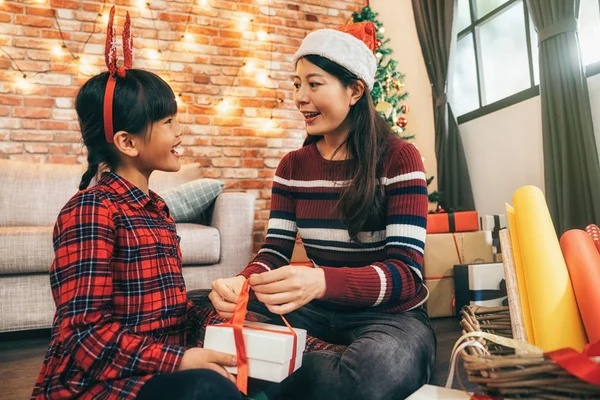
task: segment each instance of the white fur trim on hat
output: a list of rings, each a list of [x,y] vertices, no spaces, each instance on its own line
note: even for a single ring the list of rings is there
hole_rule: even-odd
[[[307,35],[302,42],[299,48],[293,57],[293,63],[296,64],[299,59],[307,55],[318,55],[328,59],[344,67],[362,79],[367,85],[370,92],[373,88],[377,66],[376,59],[372,52],[364,42],[350,34],[332,29],[322,29],[311,32]]]

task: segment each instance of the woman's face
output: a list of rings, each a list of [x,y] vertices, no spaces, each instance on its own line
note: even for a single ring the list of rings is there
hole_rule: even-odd
[[[352,89],[344,87],[337,78],[303,58],[297,62],[294,80],[294,100],[297,107],[304,115],[307,133],[311,135],[323,135],[344,133],[347,129],[344,123],[351,107],[355,102],[352,96]]]

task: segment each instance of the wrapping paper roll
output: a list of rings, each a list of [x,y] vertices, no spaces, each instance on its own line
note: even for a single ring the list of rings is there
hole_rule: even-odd
[[[525,328],[525,340],[532,344],[535,344],[535,339],[529,303],[528,293],[523,266],[519,241],[519,236],[515,218],[514,208],[506,203],[507,214],[509,225],[509,230],[511,241],[512,254],[514,262],[515,272],[518,288],[521,309],[522,311],[523,324]]]
[[[504,250],[503,255],[503,264],[504,268],[511,324],[513,338],[520,341],[527,341],[527,337],[524,324],[523,313],[517,280],[516,271],[511,243],[510,234],[507,229],[502,229],[499,234],[501,246]]]
[[[600,229],[597,225],[593,224],[591,224],[586,227],[586,231],[592,238],[594,244],[599,253],[600,253]]]
[[[547,352],[563,348],[570,347],[581,352],[587,342],[584,327],[580,316],[568,271],[543,194],[540,189],[534,186],[525,186],[517,190],[513,196],[513,201],[521,255],[534,334],[535,344]]]
[[[589,341],[593,343],[600,340],[600,290],[600,254],[595,247],[591,236],[582,230],[570,230],[563,234],[560,240],[560,244],[564,255],[575,294],[576,299]]]

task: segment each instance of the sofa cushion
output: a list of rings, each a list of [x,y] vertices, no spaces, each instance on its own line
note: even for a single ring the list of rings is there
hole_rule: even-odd
[[[47,226],[45,227],[0,227],[0,275],[12,274],[33,273],[48,272],[52,262],[54,254],[52,242],[52,238],[53,226]]]
[[[60,211],[70,198],[77,192],[82,175],[85,171],[87,165],[35,164],[0,159],[0,226],[53,226]],[[201,169],[199,164],[186,164],[176,173],[171,172],[155,171],[150,178],[149,187],[159,194],[187,182],[201,178]]]
[[[183,261],[182,262],[183,265],[194,265],[203,264],[208,265],[218,263],[220,256],[220,248],[221,244],[219,230],[213,227],[190,223],[177,223],[177,232],[181,239],[180,243]]]
[[[198,179],[184,184],[166,191],[162,196],[169,208],[171,215],[176,222],[198,222],[202,214],[215,200],[223,188],[224,183],[214,179]]]
[[[77,192],[81,177],[85,169],[85,165],[31,164],[6,160],[0,160],[0,226],[53,226],[60,211],[69,199]]]
[[[52,239],[53,227],[0,227],[0,275],[48,272],[53,260],[54,254]],[[178,234],[181,238],[182,265],[208,265],[217,263],[220,258],[220,233],[216,228],[190,223],[179,223],[177,227]]]

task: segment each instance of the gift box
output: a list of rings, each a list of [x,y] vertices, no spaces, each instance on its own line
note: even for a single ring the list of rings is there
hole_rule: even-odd
[[[492,243],[491,232],[475,231],[477,232],[435,234],[427,234],[424,258],[424,280],[429,292],[429,297],[426,304],[427,311],[431,317],[441,317],[454,315],[453,297],[454,293],[453,270],[454,265],[464,264],[489,263],[493,261]]]
[[[494,254],[501,254],[501,249],[499,235],[499,230],[506,228],[508,225],[508,220],[506,214],[501,214],[497,215],[485,215],[480,217],[480,230],[485,231],[492,231],[492,244],[494,248]]]
[[[280,382],[301,366],[302,362],[302,356],[306,342],[306,330],[294,328],[297,339],[296,348],[294,353],[294,338],[288,327],[255,322],[245,321],[242,331],[248,360],[248,377],[274,382]],[[236,347],[233,328],[230,324],[222,324],[218,325],[207,325],[204,346],[203,347],[228,354],[236,354]],[[230,373],[237,374],[237,367],[225,367]]]
[[[455,310],[457,314],[466,305],[478,305],[488,307],[494,307],[508,305],[507,300],[507,294],[503,263],[482,263],[484,264],[456,265],[453,267],[455,295]]]
[[[477,211],[465,211],[463,212],[437,213],[427,215],[427,233],[430,234],[439,233],[462,232],[475,231],[479,230],[479,221]]]
[[[407,400],[430,400],[434,399],[451,400],[468,400],[472,398],[470,394],[466,392],[442,387],[426,384],[407,398]]]

